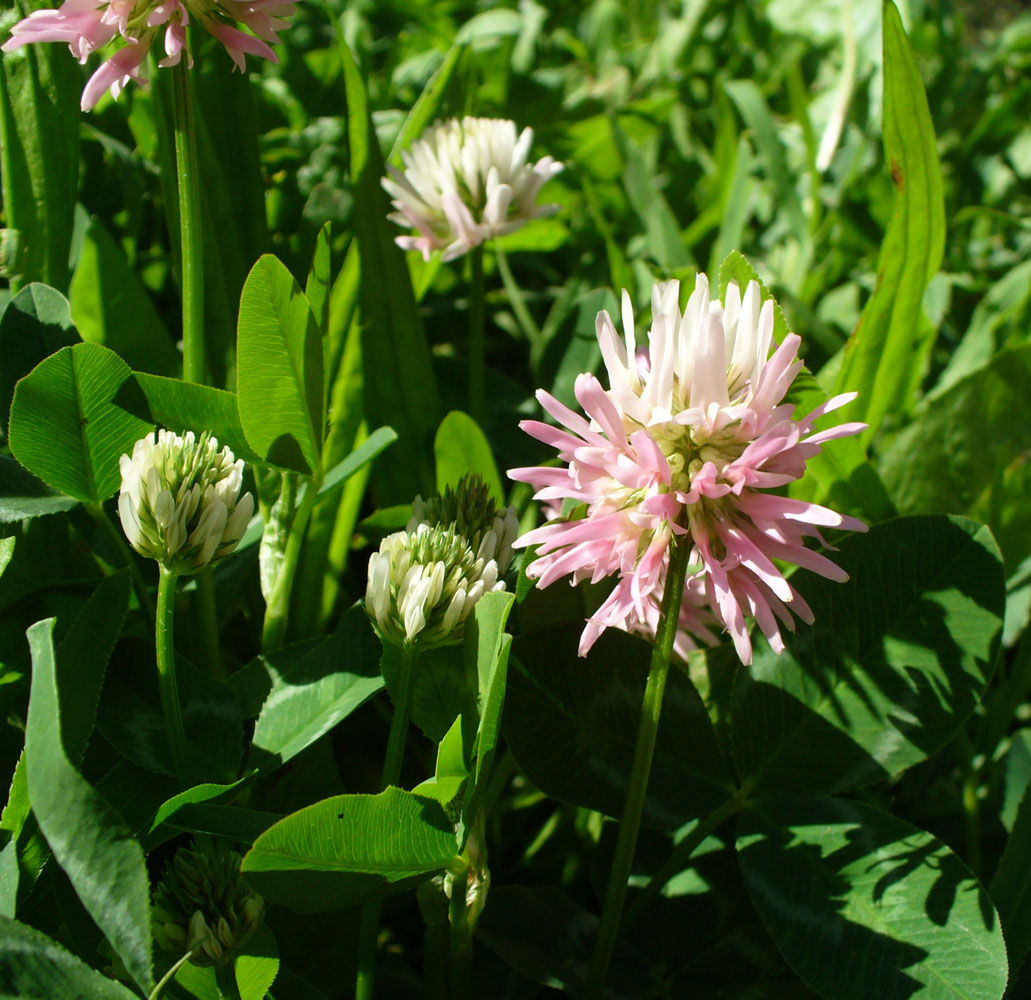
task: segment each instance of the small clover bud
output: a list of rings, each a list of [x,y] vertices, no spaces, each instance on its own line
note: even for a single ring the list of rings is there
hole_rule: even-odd
[[[518,520],[514,506],[509,506],[501,512],[478,474],[467,474],[460,479],[456,487],[447,486],[443,495],[425,501],[418,495],[413,503],[413,512],[406,529],[411,532],[420,524],[453,526],[467,541],[478,557],[495,561],[501,576],[507,573],[513,557],[512,545],[518,533]]]
[[[120,466],[122,481],[118,507],[122,528],[133,547],[142,555],[159,561],[166,569],[177,574],[193,573],[232,552],[245,532],[255,505],[251,493],[240,496],[244,462],[236,460],[228,447],[219,450],[218,441],[205,432],[198,438],[191,432],[181,436],[164,429],[137,441],[131,456],[121,455]]]
[[[400,531],[388,536],[369,560],[367,591],[365,601],[366,610],[384,641],[403,646],[416,642],[425,647],[461,642],[464,621],[483,593],[506,589],[496,562],[477,553],[454,526],[418,524],[413,531]]]
[[[190,962],[200,966],[220,965],[229,962],[260,925],[264,916],[264,900],[247,885],[239,871],[241,856],[207,839],[198,838],[194,849],[181,848],[166,867],[162,880],[155,891],[152,912],[152,924],[155,940],[163,950],[178,954],[188,950],[193,953]]]

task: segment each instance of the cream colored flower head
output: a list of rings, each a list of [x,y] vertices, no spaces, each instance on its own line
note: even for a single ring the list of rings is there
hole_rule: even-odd
[[[241,494],[244,461],[235,459],[229,447],[219,449],[218,442],[206,432],[197,437],[191,432],[181,436],[165,429],[137,440],[131,456],[122,454],[120,464],[122,481],[118,507],[120,520],[129,542],[141,555],[159,561],[166,569],[181,574],[196,572],[233,551],[246,529],[255,506],[251,493]]]
[[[418,249],[428,261],[433,251],[442,250],[445,261],[458,257],[490,238],[515,232],[529,220],[552,214],[559,206],[535,204],[540,188],[564,167],[547,155],[532,165],[527,160],[534,133],[528,128],[517,134],[515,123],[509,120],[467,117],[435,123],[402,154],[405,166],[404,173],[389,165],[390,176],[381,180],[397,211],[389,216],[392,221],[416,230],[416,235],[398,236],[395,241],[404,249]]]

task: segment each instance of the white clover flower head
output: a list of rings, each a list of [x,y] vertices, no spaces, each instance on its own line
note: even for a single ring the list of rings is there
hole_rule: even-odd
[[[203,967],[227,964],[263,922],[265,910],[265,902],[244,880],[240,872],[241,857],[237,852],[223,848],[210,838],[198,838],[193,848],[180,848],[165,868],[162,879],[155,891],[151,915],[155,940],[162,949],[178,956],[190,950],[192,963]]]
[[[454,525],[420,523],[412,530],[399,531],[386,537],[369,561],[365,608],[383,640],[401,646],[417,643],[423,648],[461,642],[466,618],[484,593],[505,590],[505,584],[496,561],[476,551]]]
[[[455,487],[447,486],[443,495],[424,500],[418,495],[413,502],[413,513],[406,527],[406,531],[413,532],[419,524],[455,526],[458,533],[464,537],[480,559],[496,561],[501,577],[507,573],[513,559],[513,544],[518,533],[518,519],[514,506],[499,510],[486,485],[478,474],[465,474]]]
[[[402,154],[405,166],[403,173],[391,165],[382,183],[397,210],[388,217],[401,226],[415,228],[417,235],[396,237],[396,243],[404,249],[418,249],[428,261],[433,251],[442,250],[444,262],[460,256],[489,239],[518,231],[527,221],[554,213],[559,206],[535,204],[540,188],[564,167],[548,155],[531,165],[527,158],[534,134],[529,127],[517,135],[514,121],[468,117],[435,123]]]
[[[145,557],[156,559],[167,569],[178,574],[193,573],[231,553],[246,530],[255,506],[251,493],[241,494],[244,461],[237,461],[228,446],[220,450],[217,440],[205,432],[198,438],[191,432],[181,435],[163,429],[136,442],[131,456],[123,454],[119,460],[122,480],[118,509],[124,532],[133,548]]]

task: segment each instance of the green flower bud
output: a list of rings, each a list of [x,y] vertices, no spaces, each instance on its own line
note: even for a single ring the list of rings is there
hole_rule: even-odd
[[[230,448],[219,449],[218,442],[206,432],[197,439],[191,431],[181,436],[165,429],[136,441],[132,456],[122,455],[120,461],[122,481],[118,510],[125,535],[138,553],[161,562],[167,569],[178,574],[198,572],[211,562],[231,553],[247,528],[254,506],[252,494],[240,495],[244,462],[235,460]]]
[[[225,849],[207,838],[198,838],[193,849],[180,848],[166,868],[154,895],[152,926],[155,940],[163,950],[179,955],[188,950],[193,952],[190,962],[200,966],[220,965],[229,962],[260,925],[264,916],[264,900],[245,883],[239,869],[241,858],[235,851]]]
[[[479,559],[495,560],[501,577],[507,572],[513,557],[512,545],[518,533],[518,521],[515,508],[509,505],[503,512],[499,510],[487,487],[478,474],[468,474],[462,477],[455,488],[447,486],[443,495],[425,501],[418,495],[413,503],[413,513],[406,530],[412,533],[419,524],[454,526],[458,534],[464,537]]]

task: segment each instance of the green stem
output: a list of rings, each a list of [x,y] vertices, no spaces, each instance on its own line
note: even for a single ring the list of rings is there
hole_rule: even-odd
[[[449,910],[450,931],[449,940],[451,1000],[467,1000],[470,992],[470,984],[472,949],[472,930],[469,923],[466,893],[468,870],[454,874]]]
[[[86,509],[95,522],[107,537],[129,570],[140,607],[145,611],[150,622],[154,622],[156,613],[154,603],[150,595],[149,589],[123,533],[116,527],[100,504],[95,505],[89,504]]]
[[[148,1000],[158,1000],[164,988],[175,976],[182,966],[194,956],[196,949],[191,949],[177,960],[165,974],[157,983],[152,991],[148,996]]]
[[[208,668],[211,675],[219,679],[225,679],[221,658],[216,599],[213,574],[213,570],[208,566],[197,577],[197,609],[200,621],[200,632],[207,659]]]
[[[241,1000],[241,997],[235,973],[235,959],[215,967],[216,977],[216,983],[223,1000]]]
[[[660,717],[663,697],[677,631],[688,558],[691,549],[690,536],[683,538],[674,535],[671,545],[670,562],[660,614],[660,620],[647,680],[629,786],[600,923],[586,982],[586,997],[591,1000],[600,996],[606,980],[618,932],[641,819],[643,812]]]
[[[518,324],[524,335],[531,344],[535,344],[540,340],[541,334],[540,330],[527,309],[524,296],[511,271],[505,254],[499,241],[494,241],[494,248],[498,269],[510,304]]]
[[[161,565],[157,595],[157,611],[155,625],[157,664],[160,696],[167,735],[176,776],[181,786],[185,788],[189,786],[189,753],[184,727],[175,670],[174,633],[174,606],[177,575]]]
[[[400,673],[380,784],[381,791],[399,780],[408,730],[411,693],[411,681],[418,652],[418,645],[405,645],[402,649]],[[359,939],[355,1000],[372,1000],[374,989],[377,944],[380,920],[380,901],[376,899],[365,904],[362,911]]]
[[[485,342],[484,331],[485,309],[485,294],[483,264],[483,245],[473,248],[470,255],[471,267],[471,277],[469,307],[469,352],[468,359],[469,413],[479,424],[483,423],[485,400]]]
[[[283,643],[287,629],[292,588],[307,525],[317,499],[318,487],[314,480],[308,479],[305,494],[292,520],[282,562],[266,607],[262,638],[262,647],[265,653],[279,648]]]
[[[438,876],[421,884],[416,891],[420,911],[424,926],[423,953],[423,988],[425,1000],[447,1000],[448,993],[449,905]]]
[[[173,69],[174,83],[173,122],[177,169],[181,247],[181,287],[183,311],[183,377],[187,382],[204,382],[203,297],[203,256],[198,162],[189,71],[185,60],[181,60]]]
[[[747,801],[749,790],[741,789],[710,814],[699,821],[696,825],[674,849],[669,856],[628,908],[622,922],[622,927],[628,927],[635,922],[670,880],[682,870],[700,844],[729,818],[737,814]]]

